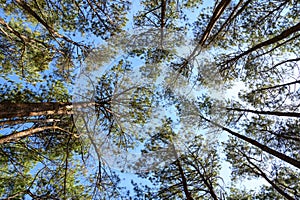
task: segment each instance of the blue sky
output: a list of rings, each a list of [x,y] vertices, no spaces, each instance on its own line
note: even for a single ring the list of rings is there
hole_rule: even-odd
[[[122,174],[120,172],[120,176],[122,179],[126,179],[122,182],[123,185],[128,186],[129,189],[132,190],[132,187],[130,183],[130,179],[134,179],[138,182],[149,184],[149,182],[142,180],[138,178],[134,175],[130,173],[126,173]],[[230,179],[229,175],[230,173],[229,167],[228,163],[224,162],[223,162],[222,166],[221,175],[224,179],[225,183],[228,183]],[[133,14],[137,12],[140,8],[139,1],[134,1],[132,6],[132,10],[128,15],[128,19],[132,19]],[[247,188],[250,189],[259,185],[257,180],[241,183],[241,185],[247,185]],[[166,110],[166,112],[169,116],[175,120],[176,120],[178,116],[172,114],[173,111],[174,113],[174,108],[169,106]],[[96,44],[102,44],[103,42],[104,41],[97,37],[90,37],[89,40]],[[195,20],[197,17],[197,10],[193,11],[195,12],[190,12],[186,13],[189,15],[191,21]],[[226,93],[225,96],[234,94],[232,92],[244,87],[237,84],[234,88]],[[133,22],[134,21],[130,20],[127,25],[125,29],[126,29],[130,31],[134,27]],[[74,38],[78,41],[83,41],[87,38],[80,36],[80,34],[76,34]],[[18,82],[23,82],[17,76],[13,75],[9,76],[13,81]],[[227,134],[223,133],[221,133],[219,137],[220,141],[223,141],[227,139]],[[205,0],[204,2],[204,6],[208,6],[213,1]],[[2,78],[0,78],[0,84],[2,84],[7,81],[6,80]],[[46,74],[51,73],[53,69],[49,68],[51,69],[45,72]],[[222,154],[222,148],[220,148],[221,157],[224,158],[224,154]],[[138,64],[136,63],[132,62],[134,63],[132,64]],[[3,130],[0,131],[3,133]],[[195,92],[198,93],[199,91]],[[33,87],[35,86],[30,86]],[[236,95],[235,93],[234,96]]]

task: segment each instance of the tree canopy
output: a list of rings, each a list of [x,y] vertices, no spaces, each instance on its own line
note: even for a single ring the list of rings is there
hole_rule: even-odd
[[[216,199],[300,199],[300,193],[300,97],[300,57],[300,0],[217,0],[213,1],[191,0],[144,0],[138,1],[116,0],[112,1],[78,0],[19,0],[5,1],[0,2],[0,167],[0,199]],[[255,187],[249,183],[255,181]]]

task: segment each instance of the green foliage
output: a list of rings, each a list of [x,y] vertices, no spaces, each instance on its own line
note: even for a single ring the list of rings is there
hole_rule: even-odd
[[[145,145],[145,149],[142,150],[145,156],[140,161],[138,164],[143,166],[143,167],[135,165],[138,168],[147,168],[146,172],[138,174],[142,177],[146,178],[152,183],[154,187],[140,186],[132,182],[135,187],[136,196],[139,200],[146,195],[155,199],[182,199],[189,198],[186,196],[188,192],[195,199],[204,199],[211,198],[214,192],[218,196],[223,192],[221,187],[218,183],[220,166],[216,148],[217,144],[206,140],[201,135],[191,136],[190,140],[183,143],[179,143],[183,139],[179,136],[184,134],[182,133],[175,134],[171,127],[172,121],[166,120],[164,124],[161,128],[157,129],[155,134],[151,138]],[[152,155],[152,159],[146,156],[150,154]],[[184,149],[187,151],[184,154]]]
[[[4,15],[0,19],[1,32],[0,59],[2,73],[8,74],[14,73],[27,79],[27,81],[40,80],[39,72],[46,70],[51,65],[56,67],[66,73],[70,73],[76,62],[84,57],[84,53],[94,44],[88,43],[77,42],[79,35],[87,37],[98,37],[107,38],[114,34],[121,32],[127,20],[126,15],[130,2],[121,0],[117,2],[97,3],[93,1],[67,1],[55,2],[50,0],[44,1],[26,1],[21,0],[7,5],[6,1],[0,3],[4,11]]]
[[[72,198],[85,196],[88,197],[85,188],[82,184],[82,180],[79,179],[81,172],[81,165],[79,161],[76,157],[80,156],[80,152],[76,153],[76,149],[80,148],[80,142],[77,138],[66,137],[64,133],[52,131],[50,132],[42,132],[36,135],[14,143],[1,145],[1,186],[1,197],[10,197],[16,194],[20,197],[27,195],[31,196],[33,198],[58,198],[56,197]]]
[[[159,1],[143,0],[137,8],[132,8],[129,0],[105,1],[83,0],[44,0],[25,0],[1,1],[0,34],[0,105],[12,106],[6,110],[18,108],[18,103],[36,103],[30,112],[34,112],[45,102],[60,102],[60,113],[50,109],[40,115],[0,119],[0,140],[11,135],[13,140],[0,143],[0,198],[22,199],[26,198],[39,199],[221,199],[300,199],[299,169],[288,164],[282,159],[269,155],[265,149],[270,149],[289,159],[299,162],[300,139],[299,80],[299,1],[262,0],[258,1],[222,1],[209,2],[198,0],[163,0]],[[105,153],[101,147],[104,143],[124,152],[135,150],[143,155],[138,162],[126,163],[125,167],[138,173],[139,177],[148,182],[144,184],[132,181],[133,189],[121,188],[121,172],[111,169],[104,157]],[[96,78],[86,96],[79,88],[70,88],[79,70]],[[224,188],[221,183],[222,149],[231,167],[231,187]],[[65,103],[70,102],[75,89],[86,103],[93,103],[93,107],[84,112],[69,105],[64,107]],[[268,182],[256,190],[238,188],[237,183],[248,179]],[[171,118],[161,121],[161,115],[154,112],[160,104],[163,108]],[[234,135],[220,144],[217,140],[221,131]],[[131,23],[139,29],[132,38],[126,31]],[[103,73],[93,70],[109,64],[110,68]],[[239,93],[236,97],[230,99],[226,89]],[[182,50],[182,41],[191,46],[188,50]],[[130,20],[130,9],[138,9]],[[213,94],[215,90],[222,95],[218,98]],[[147,82],[136,74],[148,78]],[[133,66],[140,61],[141,66]],[[199,87],[201,91],[191,91]],[[159,121],[159,125],[149,124]],[[127,54],[119,57],[120,52]]]

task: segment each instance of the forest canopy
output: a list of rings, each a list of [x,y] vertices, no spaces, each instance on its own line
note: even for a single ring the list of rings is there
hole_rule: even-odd
[[[141,0],[137,1],[117,0],[18,0],[6,1],[0,0],[0,169],[0,199],[7,199],[215,199],[300,199],[300,78],[300,0]]]

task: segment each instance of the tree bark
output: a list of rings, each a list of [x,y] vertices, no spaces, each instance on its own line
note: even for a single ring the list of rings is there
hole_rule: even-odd
[[[31,103],[17,103],[3,102],[5,103],[0,103],[0,119],[14,118],[29,117],[38,116],[59,115],[70,115],[74,113],[73,109],[76,108],[84,108],[91,107],[96,105],[96,103],[92,102],[87,102],[69,103],[53,102]]]
[[[161,12],[160,27],[160,47],[163,48],[164,32],[165,22],[166,8],[167,4],[166,0],[162,0],[161,3]]]

